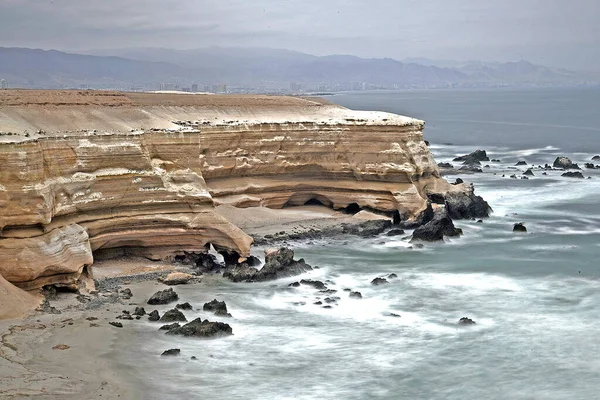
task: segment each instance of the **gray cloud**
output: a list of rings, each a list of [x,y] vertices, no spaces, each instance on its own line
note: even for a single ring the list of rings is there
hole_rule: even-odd
[[[596,0],[430,0],[252,0],[176,0],[0,0],[0,46],[15,46],[80,50],[97,48],[150,47],[192,48],[208,46],[256,46],[286,48],[317,54],[345,53],[368,57],[422,57],[455,59],[516,60],[523,58],[547,64],[578,68],[598,69],[600,62],[600,2]]]

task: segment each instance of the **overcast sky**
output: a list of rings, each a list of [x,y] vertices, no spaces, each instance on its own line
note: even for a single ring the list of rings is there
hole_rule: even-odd
[[[352,54],[365,57],[389,57],[400,59],[411,57],[424,57],[440,59],[517,61],[523,58],[539,64],[600,71],[600,0],[213,0],[0,0],[0,46],[77,50],[135,47],[165,47],[185,49],[212,46],[255,46],[292,49],[314,54]]]

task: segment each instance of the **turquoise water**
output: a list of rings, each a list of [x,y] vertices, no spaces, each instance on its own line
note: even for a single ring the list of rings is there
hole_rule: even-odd
[[[197,306],[215,297],[226,301],[234,319],[228,321],[235,331],[232,337],[210,342],[162,336],[150,322],[130,325],[138,333],[134,343],[116,350],[129,378],[144,383],[144,398],[265,399],[595,399],[600,385],[600,267],[600,171],[583,171],[592,180],[563,179],[557,171],[524,180],[508,179],[518,159],[537,164],[551,163],[557,155],[566,155],[581,164],[600,152],[600,115],[596,114],[600,93],[589,89],[520,91],[455,91],[354,93],[333,96],[332,101],[357,109],[379,109],[423,118],[428,122],[425,134],[438,163],[483,147],[491,157],[503,160],[481,174],[459,176],[475,185],[477,192],[489,201],[495,213],[483,223],[457,221],[465,236],[447,243],[426,245],[423,249],[412,249],[399,238],[354,239],[296,244],[296,254],[321,267],[305,276],[330,282],[327,286],[338,290],[339,304],[328,310],[312,303],[325,296],[308,287],[288,288],[287,284],[300,278],[259,284],[225,284],[200,290],[196,285],[176,288],[181,298]],[[162,349],[181,347],[183,356],[168,360],[158,357]],[[397,273],[388,285],[371,286],[372,278]],[[512,224],[524,221],[528,234],[512,234]],[[478,323],[469,327],[458,327],[457,320],[466,315]],[[349,299],[345,287],[362,292],[363,300]],[[197,310],[187,316],[217,319]]]

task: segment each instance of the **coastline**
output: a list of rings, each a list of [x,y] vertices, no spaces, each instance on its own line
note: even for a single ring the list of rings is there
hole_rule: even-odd
[[[98,261],[93,268],[97,291],[82,296],[75,293],[59,292],[54,300],[49,300],[49,312],[37,311],[23,319],[0,320],[0,400],[31,396],[41,399],[78,399],[115,398],[144,399],[143,382],[137,382],[116,362],[115,342],[131,340],[127,324],[134,324],[138,321],[123,321],[123,329],[108,324],[125,310],[133,311],[136,306],[153,309],[145,303],[152,293],[170,287],[157,281],[172,271],[194,272],[193,267],[179,263],[159,262],[132,258]],[[358,228],[371,221],[390,221],[386,217],[362,211],[361,215],[349,215],[321,206],[305,206],[282,210],[261,209],[257,210],[220,208],[219,212],[245,220],[244,229],[258,241],[255,251],[272,246],[289,245],[295,241],[308,240],[337,233],[339,237],[347,236],[334,228],[343,224]],[[191,283],[200,290],[208,285],[215,286],[226,280],[221,274],[206,274],[200,276],[201,282]],[[127,288],[133,292],[132,298],[124,299],[118,292]],[[62,344],[70,347],[64,350],[52,348]],[[265,220],[265,214],[272,214],[273,219]],[[280,231],[289,233],[277,235]]]

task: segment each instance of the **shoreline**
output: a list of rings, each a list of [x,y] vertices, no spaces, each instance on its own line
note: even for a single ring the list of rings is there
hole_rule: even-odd
[[[140,384],[126,379],[113,355],[114,343],[127,335],[127,320],[121,329],[108,324],[125,310],[132,312],[136,306],[154,309],[145,302],[152,293],[170,287],[157,281],[171,272],[199,273],[193,266],[175,262],[156,262],[138,258],[102,260],[94,264],[93,272],[96,289],[86,294],[66,292],[58,292],[55,298],[45,301],[46,305],[25,318],[0,320],[0,397],[9,399],[30,396],[40,399],[120,398],[135,399],[144,397]],[[359,216],[343,214],[322,206],[308,206],[285,210],[274,223],[264,223],[261,213],[273,213],[274,210],[260,210],[257,219],[247,218],[248,211],[243,209],[238,217],[247,219],[245,228],[256,240],[255,251],[270,247],[293,246],[293,241],[309,240],[333,235],[340,239],[347,235],[360,235],[361,227],[375,223],[377,232],[368,234],[374,236],[388,229],[391,222],[389,218],[365,212]],[[192,283],[200,290],[207,285],[215,285],[228,280],[219,273],[200,275],[200,282]],[[133,292],[133,297],[129,299],[123,297],[120,291],[127,288]],[[66,350],[52,348],[60,345],[67,345]],[[345,232],[339,228],[343,225],[347,227]],[[313,218],[305,219],[312,213]]]

